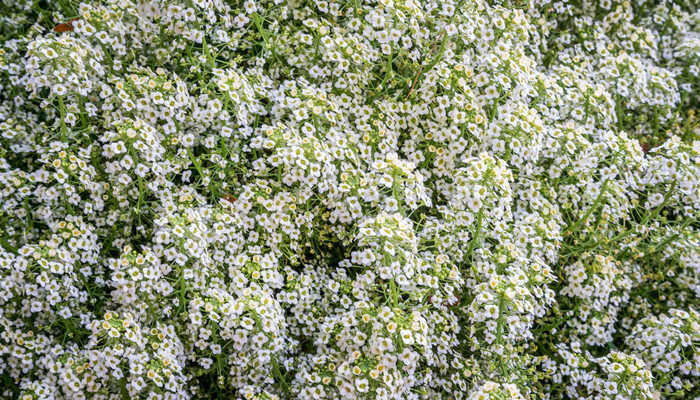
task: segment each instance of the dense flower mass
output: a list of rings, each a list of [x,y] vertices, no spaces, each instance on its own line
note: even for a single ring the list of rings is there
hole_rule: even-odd
[[[700,399],[700,6],[691,0],[97,0],[0,0],[0,399],[258,399],[499,400],[514,399],[649,400]]]

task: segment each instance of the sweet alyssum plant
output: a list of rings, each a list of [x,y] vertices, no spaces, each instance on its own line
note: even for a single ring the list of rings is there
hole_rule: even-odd
[[[700,143],[697,110],[699,104],[700,20],[697,4],[686,0],[518,1],[334,0],[330,1],[118,0],[0,0],[0,397],[25,399],[494,399],[694,399],[700,396],[700,223]]]

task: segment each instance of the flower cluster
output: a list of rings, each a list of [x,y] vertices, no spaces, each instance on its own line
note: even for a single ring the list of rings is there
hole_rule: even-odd
[[[673,395],[682,396],[692,392],[700,382],[700,355],[694,349],[693,344],[700,340],[700,322],[698,313],[694,309],[689,312],[672,308],[668,314],[662,314],[658,316],[649,316],[640,320],[625,341],[635,353],[641,355],[656,378],[657,384],[665,395]]]
[[[0,329],[0,397],[26,399],[411,399],[647,399],[699,397],[700,195],[700,13],[690,0],[608,0],[592,1],[540,0],[326,0],[313,2],[272,0],[0,0]]]

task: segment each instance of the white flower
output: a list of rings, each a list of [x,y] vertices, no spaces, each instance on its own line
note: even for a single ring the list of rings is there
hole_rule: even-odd
[[[359,393],[366,393],[369,389],[369,381],[365,378],[359,378],[355,380],[355,387]]]

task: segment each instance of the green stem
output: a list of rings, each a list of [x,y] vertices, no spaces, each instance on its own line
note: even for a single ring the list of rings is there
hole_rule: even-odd
[[[571,233],[578,229],[580,225],[582,225],[599,205],[602,200],[602,196],[606,193],[608,181],[607,178],[603,183],[601,187],[600,192],[594,203],[587,211],[583,217],[579,219],[576,223],[568,227],[566,230],[567,233]]]
[[[67,136],[68,130],[65,121],[66,110],[62,96],[58,96],[59,106],[60,117],[61,133],[62,140],[67,143]]]
[[[465,258],[470,258],[473,251],[480,233],[481,227],[482,229],[483,217],[483,208],[478,211],[477,220],[476,228],[475,228],[473,236],[469,244],[468,250]]]
[[[207,177],[206,176],[203,171],[199,162],[199,161],[194,155],[191,148],[188,147],[188,155],[195,168],[203,180]],[[207,189],[209,190],[210,194],[213,194],[214,192],[211,187],[210,181],[207,185]]]

